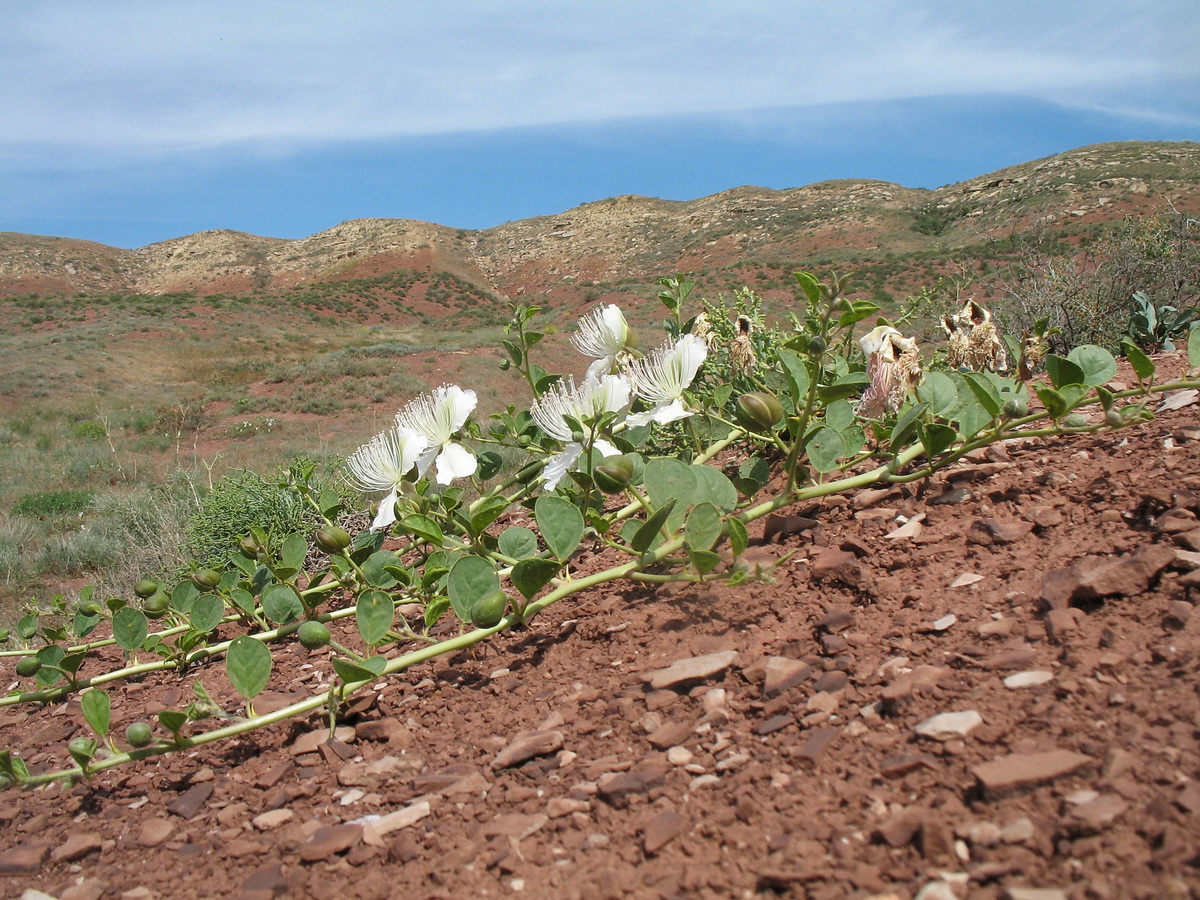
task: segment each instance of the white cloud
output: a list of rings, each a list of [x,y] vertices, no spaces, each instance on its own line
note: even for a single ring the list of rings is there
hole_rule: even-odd
[[[761,108],[974,93],[1017,93],[1074,104],[1198,121],[1194,94],[1200,72],[1194,47],[1200,34],[1195,0],[1007,0],[876,0],[840,4],[799,0],[601,0],[585,5],[553,0],[449,0],[430,2],[218,0],[193,5],[137,0],[114,4],[68,0],[21,5],[0,37],[0,152],[7,160],[42,158],[57,148],[100,158],[263,143],[280,146],[663,115],[732,113]]]

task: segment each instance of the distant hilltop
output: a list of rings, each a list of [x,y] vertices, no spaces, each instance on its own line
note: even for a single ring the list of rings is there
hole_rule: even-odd
[[[407,219],[355,219],[297,241],[224,230],[206,231],[129,250],[68,238],[0,233],[0,298],[31,294],[193,293],[198,295],[276,292],[308,284],[375,278],[403,270],[426,274],[447,273],[495,297],[583,295],[589,287],[624,282],[651,283],[665,275],[756,264],[762,266],[799,265],[837,253],[851,262],[956,250],[1004,239],[1018,229],[1044,228],[1069,236],[1127,217],[1176,210],[1200,213],[1200,143],[1124,142],[1088,146],[929,191],[873,180],[835,180],[784,190],[744,186],[687,202],[628,195],[587,203],[567,211],[472,231]]]

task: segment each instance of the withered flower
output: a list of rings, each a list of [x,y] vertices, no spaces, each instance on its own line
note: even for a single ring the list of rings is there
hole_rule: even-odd
[[[870,383],[856,407],[856,413],[862,418],[878,418],[887,413],[897,412],[907,396],[915,389],[921,378],[922,370],[915,339],[903,337],[898,330],[890,326],[880,325],[862,337],[859,343],[867,357],[867,373]]]
[[[973,300],[967,299],[956,314],[942,317],[941,323],[948,336],[948,351],[947,362],[953,369],[965,368],[972,371],[991,371],[999,373],[1007,371],[1009,365],[1004,344],[988,310]]]

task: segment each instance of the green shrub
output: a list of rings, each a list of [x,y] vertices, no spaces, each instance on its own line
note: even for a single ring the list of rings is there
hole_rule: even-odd
[[[45,516],[57,516],[81,512],[91,507],[94,500],[94,492],[87,490],[67,490],[29,493],[21,497],[12,509],[12,514],[33,518]]]

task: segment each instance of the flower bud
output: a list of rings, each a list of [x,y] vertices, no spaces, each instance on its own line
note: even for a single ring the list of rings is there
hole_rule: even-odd
[[[36,656],[27,656],[20,659],[16,665],[16,672],[19,677],[32,677],[41,669],[42,663]]]
[[[634,473],[633,461],[623,454],[605,457],[593,470],[593,479],[597,487],[606,494],[619,494],[627,487]]]
[[[149,619],[158,619],[163,617],[167,611],[170,605],[170,596],[163,591],[157,591],[149,597],[144,600],[142,606],[143,612]]]
[[[821,335],[815,335],[809,339],[808,350],[811,355],[819,357],[827,350],[827,342]]]
[[[146,598],[152,595],[159,590],[159,583],[153,579],[146,578],[138,581],[134,587],[134,593],[140,598]]]
[[[1007,400],[1002,409],[1002,413],[1005,417],[1012,418],[1019,418],[1028,414],[1028,406],[1024,397],[1014,397]]]
[[[221,574],[212,569],[201,569],[191,574],[192,581],[199,587],[203,589],[210,590],[219,586]]]
[[[737,416],[740,422],[748,427],[758,429],[771,429],[782,420],[784,413],[783,407],[773,395],[765,392],[752,392],[741,395],[737,402]]]
[[[148,746],[153,741],[153,733],[151,727],[148,722],[142,721],[137,721],[130,724],[126,731],[126,740],[135,749]]]
[[[345,529],[335,525],[327,525],[316,531],[315,540],[318,547],[326,553],[339,553],[351,544],[351,537]]]
[[[471,609],[471,624],[478,628],[491,628],[498,624],[503,617],[506,610],[509,598],[503,591],[497,591],[478,600]]]

